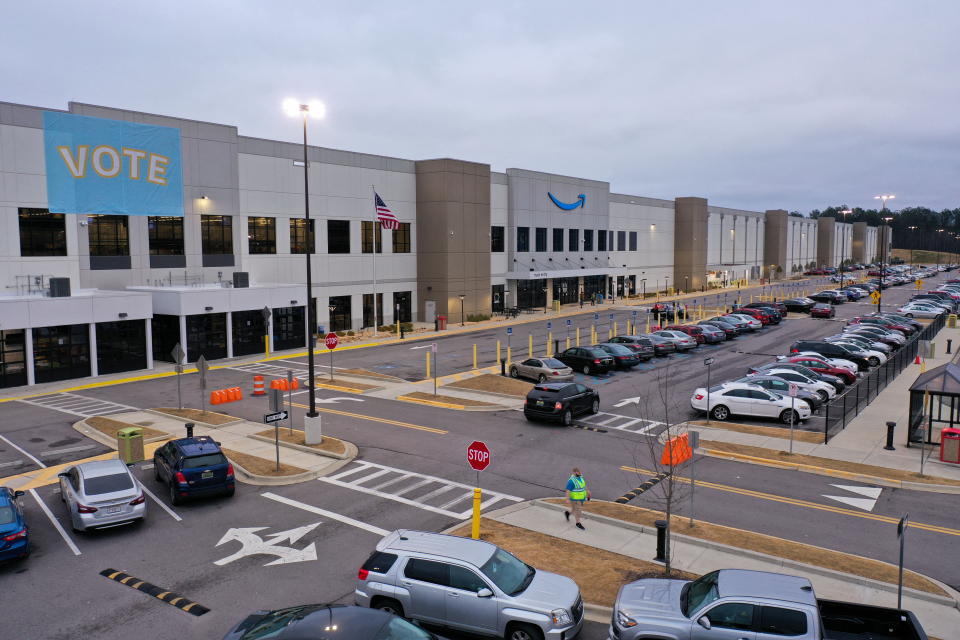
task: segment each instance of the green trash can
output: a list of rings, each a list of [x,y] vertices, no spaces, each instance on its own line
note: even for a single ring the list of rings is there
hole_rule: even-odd
[[[957,314],[949,314],[947,320],[947,324],[948,328],[957,328]]]
[[[117,435],[117,442],[118,456],[124,463],[129,464],[144,461],[144,451],[143,432],[141,428],[137,427],[129,427],[118,430]]]

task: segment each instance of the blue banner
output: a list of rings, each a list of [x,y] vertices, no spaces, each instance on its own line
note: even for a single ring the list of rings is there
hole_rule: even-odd
[[[184,216],[183,187],[179,129],[55,112],[44,112],[44,135],[48,204],[49,211],[57,213],[140,215],[157,216]]]

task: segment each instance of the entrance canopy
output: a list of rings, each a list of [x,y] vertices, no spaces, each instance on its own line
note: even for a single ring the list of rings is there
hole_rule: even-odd
[[[952,363],[948,363],[920,375],[910,388],[910,429],[912,441],[921,441],[924,425],[926,429],[926,442],[932,444],[938,443],[941,429],[947,427],[953,428],[960,424],[960,366]]]

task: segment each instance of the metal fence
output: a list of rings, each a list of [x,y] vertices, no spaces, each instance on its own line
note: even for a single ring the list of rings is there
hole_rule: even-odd
[[[891,355],[887,362],[862,377],[843,394],[826,403],[823,408],[824,422],[824,444],[828,441],[846,427],[849,422],[868,406],[873,399],[909,365],[913,363],[919,351],[921,341],[933,339],[947,321],[945,315],[941,315],[913,336],[896,352]]]

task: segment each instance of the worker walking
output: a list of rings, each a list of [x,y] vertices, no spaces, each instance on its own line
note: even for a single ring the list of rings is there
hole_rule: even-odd
[[[566,488],[567,496],[570,508],[564,512],[566,518],[569,522],[571,512],[572,510],[575,519],[576,527],[582,530],[586,530],[581,521],[583,503],[591,498],[591,492],[587,489],[586,482],[579,468],[572,468],[572,474],[567,481]]]

